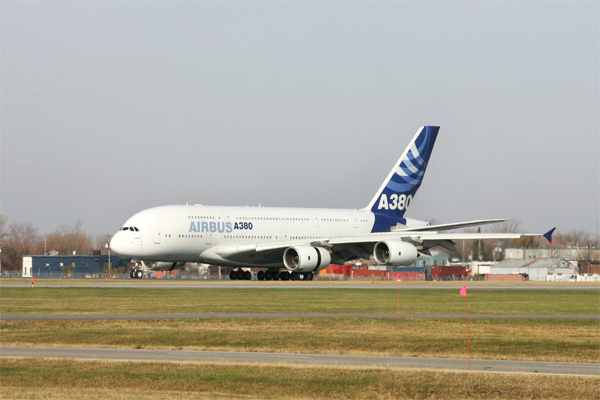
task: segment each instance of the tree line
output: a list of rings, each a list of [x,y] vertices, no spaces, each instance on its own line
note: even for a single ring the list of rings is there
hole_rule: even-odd
[[[76,255],[92,255],[97,250],[105,251],[105,244],[109,242],[110,235],[100,235],[88,236],[83,229],[83,224],[81,220],[72,225],[65,224],[58,227],[54,232],[44,235],[30,222],[24,223],[14,222],[9,224],[6,216],[0,214],[0,242],[2,250],[0,254],[2,270],[22,270],[22,256],[27,255],[42,255],[46,254],[61,255],[72,255],[74,251]]]

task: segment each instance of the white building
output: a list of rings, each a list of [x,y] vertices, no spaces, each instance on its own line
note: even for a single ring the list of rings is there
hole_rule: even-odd
[[[498,263],[493,266],[489,267],[489,274],[516,274],[527,275],[530,281],[547,281],[549,276],[556,276],[567,277],[566,281],[571,279],[572,276],[574,280],[578,274],[578,268],[562,258],[537,258],[535,259],[506,259]],[[482,268],[480,268],[480,273],[483,273]]]
[[[572,261],[587,260],[589,259],[594,260],[599,258],[599,250],[595,249],[581,248],[564,248],[560,249],[552,248],[506,248],[504,251],[504,255],[505,259],[527,259],[550,258],[561,258],[565,260]]]

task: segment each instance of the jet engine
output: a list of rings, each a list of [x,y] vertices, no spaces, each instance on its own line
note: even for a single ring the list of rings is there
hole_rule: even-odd
[[[375,259],[379,264],[405,266],[413,264],[418,256],[416,247],[409,243],[399,240],[392,240],[388,241],[380,241],[375,245],[373,253]]]
[[[161,262],[141,261],[142,265],[146,270],[157,271],[183,270],[185,267],[185,262]]]
[[[294,246],[286,249],[283,256],[284,263],[287,269],[293,272],[313,272],[327,268],[327,266],[331,264],[331,255],[326,249],[318,247],[308,246]]]

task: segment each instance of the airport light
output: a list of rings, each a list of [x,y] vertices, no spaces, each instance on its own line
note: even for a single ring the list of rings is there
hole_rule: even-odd
[[[105,244],[105,248],[107,248],[108,252],[108,273],[110,276],[111,268],[110,252],[110,248],[108,243]],[[109,237],[110,236],[107,236],[107,240]]]

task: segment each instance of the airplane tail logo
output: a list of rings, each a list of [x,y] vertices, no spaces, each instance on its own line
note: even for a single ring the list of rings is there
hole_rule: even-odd
[[[405,213],[409,210],[416,193],[422,182],[428,162],[440,127],[430,126],[420,128],[392,170],[374,198],[370,202],[366,209],[370,209],[374,213],[395,218],[404,218]]]

